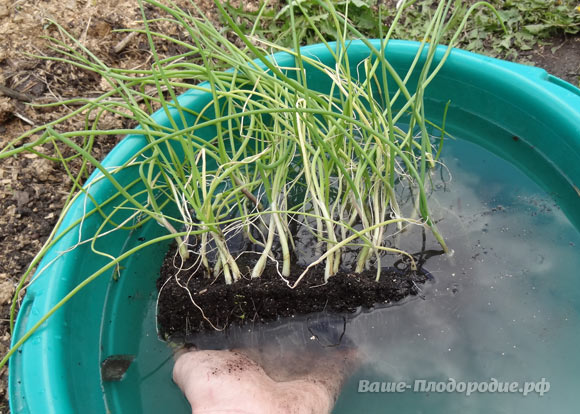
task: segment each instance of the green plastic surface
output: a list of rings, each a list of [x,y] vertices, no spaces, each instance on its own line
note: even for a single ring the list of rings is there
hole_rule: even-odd
[[[515,164],[543,186],[555,192],[566,211],[566,200],[576,200],[574,186],[580,187],[580,90],[540,69],[502,61],[454,49],[440,73],[428,88],[425,95],[427,118],[440,122],[446,102],[451,101],[445,127],[450,133],[480,144]],[[119,408],[110,406],[105,397],[109,386],[101,381],[101,361],[112,355],[135,355],[140,352],[160,352],[155,338],[143,338],[144,320],[156,295],[155,280],[168,244],[150,246],[124,262],[120,281],[112,282],[112,271],[102,275],[56,313],[22,348],[10,361],[10,401],[12,414],[62,414],[119,412]],[[30,287],[23,301],[13,340],[17,340],[44,314],[82,280],[106,263],[109,259],[93,254],[87,245],[80,246],[57,259],[58,254],[78,242],[78,232],[73,232],[63,238],[48,254],[39,268],[51,264]],[[153,222],[136,231],[117,231],[99,241],[99,247],[113,255],[126,251],[140,242],[163,234],[164,229]],[[386,52],[389,60],[398,73],[404,73],[411,63],[419,45],[413,42],[390,41]],[[145,140],[137,133],[126,138],[106,157],[105,166],[119,165],[144,144]],[[544,181],[537,159],[545,159],[567,179],[555,190],[551,183]],[[188,92],[179,98],[181,105],[200,111],[212,98],[207,94]],[[348,51],[354,74],[359,61],[369,56],[369,50],[361,41],[349,44]],[[333,57],[323,44],[303,48],[303,55],[314,56],[330,66]],[[98,182],[89,189],[96,200],[104,200],[113,193],[110,183]],[[84,203],[91,203],[84,198],[78,200],[63,224],[63,229],[82,216]],[[81,231],[85,235],[100,226],[100,218],[95,215],[84,222]],[[330,82],[319,73],[310,74],[309,83],[323,90]],[[125,398],[135,398],[122,404],[133,408],[130,412],[140,412],[140,394],[125,393]],[[292,66],[293,58],[284,53],[275,56],[281,66]],[[158,123],[168,125],[168,120],[162,112],[154,114]],[[130,171],[118,180],[126,182],[132,179]],[[131,376],[137,368],[131,364],[126,375]],[[440,47],[436,55],[440,59],[446,48]],[[163,392],[153,387],[142,392]],[[379,49],[379,41],[373,41],[374,46]]]

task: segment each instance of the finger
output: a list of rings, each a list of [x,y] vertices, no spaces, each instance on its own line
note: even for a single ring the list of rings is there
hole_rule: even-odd
[[[187,343],[174,349],[173,353],[174,361],[178,361],[176,360],[182,355],[188,352],[197,351],[197,347],[193,344],[189,344]]]

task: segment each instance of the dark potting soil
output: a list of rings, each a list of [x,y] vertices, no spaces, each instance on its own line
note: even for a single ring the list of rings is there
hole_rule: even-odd
[[[394,303],[410,295],[417,295],[420,290],[419,286],[433,277],[420,267],[415,271],[401,261],[397,266],[383,269],[379,282],[375,281],[376,271],[365,271],[359,274],[349,273],[340,273],[330,278],[328,283],[324,283],[324,265],[313,267],[294,290],[279,276],[273,264],[269,264],[261,277],[252,279],[248,276],[253,264],[249,255],[242,255],[238,261],[239,268],[245,275],[241,280],[230,285],[225,284],[223,276],[217,278],[209,277],[205,271],[194,273],[183,270],[178,273],[174,264],[175,250],[174,245],[166,257],[157,284],[160,294],[158,300],[157,318],[159,333],[162,339],[179,337],[187,338],[196,333],[224,328],[233,324],[241,325],[271,322],[286,317],[304,315],[319,312],[354,313],[358,308],[369,309]],[[305,268],[293,264],[288,280],[293,283]],[[186,263],[182,268],[187,269],[193,263]]]

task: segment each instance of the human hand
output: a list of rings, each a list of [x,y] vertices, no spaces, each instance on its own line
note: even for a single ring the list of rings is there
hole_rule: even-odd
[[[354,365],[356,358],[354,351],[330,351],[322,357],[318,355],[314,364],[312,358],[300,358],[294,354],[293,360],[277,361],[277,365],[263,358],[266,370],[254,360],[260,360],[256,351],[248,350],[217,351],[203,350],[179,352],[173,371],[173,379],[183,392],[191,405],[193,414],[218,413],[287,414],[326,414],[330,412],[338,395],[342,383],[347,373]],[[309,368],[296,369],[297,364]]]

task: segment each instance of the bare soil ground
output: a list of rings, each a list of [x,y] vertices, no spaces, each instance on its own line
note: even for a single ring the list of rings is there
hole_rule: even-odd
[[[107,87],[98,76],[60,63],[43,60],[26,54],[49,56],[54,55],[43,36],[59,36],[57,29],[50,21],[58,22],[108,65],[126,68],[137,68],[150,60],[146,39],[136,36],[127,39],[127,34],[115,32],[116,29],[139,27],[140,11],[136,0],[17,0],[0,2],[0,112],[0,148],[32,127],[56,119],[69,110],[65,108],[33,108],[28,104],[53,102],[69,97],[91,97],[103,93]],[[71,184],[63,169],[31,153],[27,156],[1,161],[0,169],[0,355],[4,355],[9,347],[9,310],[15,286],[48,235],[57,219]],[[580,73],[580,37],[553,39],[552,44],[540,47],[524,56],[529,60],[573,84],[577,84]],[[122,137],[101,137],[95,144],[96,155],[102,158]],[[9,413],[6,385],[6,367],[0,373],[0,414]],[[196,4],[203,9],[213,18],[211,0],[196,0]],[[104,127],[112,128],[119,127],[121,120],[111,117],[104,120]],[[72,129],[78,128],[80,120],[72,120],[66,125]],[[255,7],[256,1],[246,1],[247,7]],[[167,48],[161,51],[168,56],[173,52]],[[187,4],[185,0],[176,2]]]

